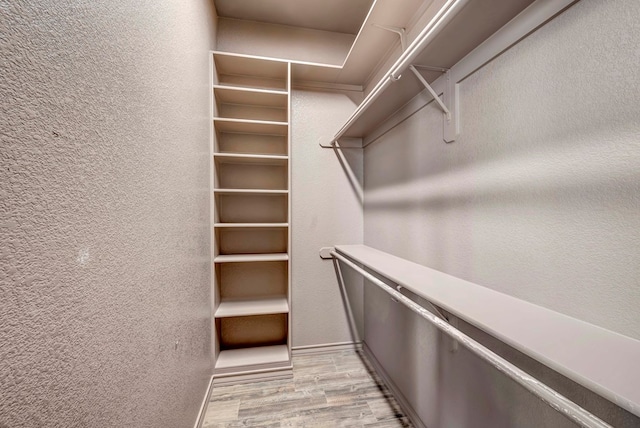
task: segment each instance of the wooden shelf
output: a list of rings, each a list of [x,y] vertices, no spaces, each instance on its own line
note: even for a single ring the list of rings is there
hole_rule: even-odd
[[[583,386],[637,415],[640,408],[640,371],[638,363],[640,359],[640,341],[485,287],[452,276],[363,245],[335,246],[338,252],[367,267],[489,334]]]
[[[217,117],[213,119],[215,128],[219,132],[253,134],[273,135],[286,136],[288,133],[288,122],[263,121],[258,120],[223,118]]]
[[[268,364],[289,363],[289,353],[287,345],[275,345],[273,346],[267,346],[228,350],[224,350],[220,351],[215,366],[216,370],[221,369],[238,368],[246,366],[264,365]]]
[[[227,299],[222,299],[215,313],[215,318],[259,315],[285,313],[289,313],[289,308],[286,296],[279,297],[259,298]]]
[[[214,189],[214,194],[219,195],[272,195],[276,196],[283,195],[288,195],[289,191],[287,190],[280,190],[258,189]]]
[[[214,153],[214,160],[219,163],[240,164],[250,164],[273,165],[285,165],[288,161],[288,156],[282,155],[269,155],[247,154]]]
[[[465,4],[436,32],[431,40],[411,63],[417,66],[436,66],[442,68],[451,68],[463,58],[531,4],[534,0],[517,0],[506,2],[498,2],[491,0],[474,0]],[[402,78],[383,88],[376,96],[376,100],[363,109],[359,107],[347,121],[345,126],[334,137],[365,138],[388,118],[425,89],[409,69],[401,70]],[[427,71],[422,74],[430,84],[441,76],[441,72]],[[388,79],[390,71],[383,74],[379,84]]]
[[[257,88],[287,90],[287,81],[288,65],[287,61],[261,57],[223,52],[213,52],[214,63],[218,84]]]
[[[232,104],[240,104],[244,105],[268,107],[286,109],[288,100],[288,95],[287,91],[275,90],[256,89],[248,88],[223,86],[219,85],[214,85],[214,95],[217,103]]]
[[[214,263],[258,262],[269,261],[288,261],[289,257],[287,253],[270,253],[268,254],[248,254],[226,255],[219,255],[213,259]]]
[[[213,227],[220,228],[285,228],[290,225],[287,223],[215,223]]]

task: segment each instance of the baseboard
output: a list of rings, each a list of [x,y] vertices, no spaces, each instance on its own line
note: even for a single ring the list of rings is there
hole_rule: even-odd
[[[362,342],[342,342],[338,343],[320,344],[315,345],[301,346],[292,348],[292,356],[300,355],[319,354],[323,353],[336,352],[346,350],[358,350],[362,348]]]
[[[241,372],[225,374],[215,375],[212,383],[217,386],[220,385],[227,385],[244,383],[270,380],[285,379],[292,378],[293,374],[291,365],[286,367],[251,371],[245,373]]]
[[[204,421],[205,416],[207,408],[209,402],[213,387],[213,376],[210,376],[209,382],[205,394],[204,398],[201,404],[198,416],[195,423],[194,428],[201,428]]]
[[[421,420],[413,408],[409,403],[400,390],[392,380],[383,367],[373,354],[364,341],[362,348],[365,356],[367,359],[373,366],[379,376],[381,377],[393,394],[395,398],[405,414],[416,428],[427,428]]]

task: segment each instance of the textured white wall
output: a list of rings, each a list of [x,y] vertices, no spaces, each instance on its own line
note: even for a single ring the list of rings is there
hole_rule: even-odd
[[[292,299],[292,331],[294,347],[350,342],[359,340],[363,324],[362,305],[362,279],[345,270],[347,277],[345,287],[350,306],[345,304],[332,261],[319,259],[319,249],[342,243],[361,243],[363,238],[362,179],[363,150],[346,150],[341,153],[319,147],[318,142],[328,143],[333,134],[353,111],[357,102],[361,100],[361,94],[328,93],[298,90],[292,93]]]
[[[432,103],[365,149],[365,244],[621,333],[640,340],[640,267],[640,120],[640,78],[637,69],[640,59],[640,4],[634,0],[607,2],[583,0],[461,83],[461,137],[451,145],[442,143],[442,115]],[[429,427],[498,426],[565,426],[563,420],[465,351],[451,355],[433,330],[377,292],[365,291],[365,339]],[[504,347],[493,345],[558,386],[560,390],[614,422],[614,426],[638,426],[639,420],[610,406]]]
[[[0,427],[192,427],[205,392],[210,369],[209,316],[209,131],[208,50],[214,47],[215,13],[209,1],[131,1],[101,2],[77,0],[31,2],[0,0],[0,51],[2,67],[0,81]]]
[[[222,51],[308,62],[342,65],[355,39],[354,35],[263,23],[241,20],[220,18],[218,27],[217,40],[217,49]]]

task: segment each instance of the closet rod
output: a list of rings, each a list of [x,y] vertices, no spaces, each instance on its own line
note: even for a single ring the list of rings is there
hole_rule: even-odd
[[[586,410],[490,350],[404,295],[368,272],[350,260],[334,251],[329,254],[344,263],[386,292],[396,301],[401,302],[411,310],[430,322],[436,327],[447,334],[477,355],[491,364],[497,369],[519,384],[566,417],[582,427],[593,428],[612,428],[611,426]]]
[[[382,93],[390,84],[400,79],[400,74],[409,66],[431,41],[444,24],[450,20],[454,15],[454,11],[459,7],[467,3],[470,0],[448,0],[419,34],[410,45],[400,56],[392,66],[387,76],[379,81],[370,93],[365,98],[345,124],[334,137],[331,143],[336,143]],[[334,147],[332,145],[322,147]]]

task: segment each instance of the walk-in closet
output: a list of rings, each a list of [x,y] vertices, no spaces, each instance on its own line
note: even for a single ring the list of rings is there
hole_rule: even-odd
[[[428,428],[640,427],[640,21],[640,3],[633,0],[312,0],[0,1],[0,214],[0,428],[88,427],[218,428],[227,427],[405,427]]]

